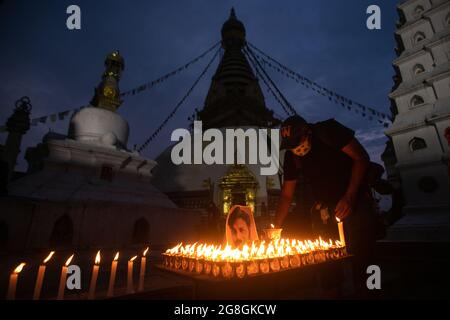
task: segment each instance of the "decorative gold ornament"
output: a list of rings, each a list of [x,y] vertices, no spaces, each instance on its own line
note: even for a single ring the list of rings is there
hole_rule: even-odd
[[[111,98],[113,98],[115,96],[116,92],[117,91],[113,88],[108,86],[105,86],[103,89],[103,93],[106,97]]]

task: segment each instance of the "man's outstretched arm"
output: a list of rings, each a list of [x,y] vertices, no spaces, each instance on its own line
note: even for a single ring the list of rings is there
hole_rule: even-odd
[[[335,211],[336,217],[342,220],[352,213],[353,210],[356,203],[356,198],[360,187],[365,175],[366,171],[368,167],[370,158],[362,145],[354,137],[347,145],[342,148],[342,151],[348,155],[353,161],[351,177],[347,190],[343,198],[339,202],[336,207]]]
[[[288,213],[289,209],[295,189],[297,181],[298,180],[286,180],[288,181],[284,181],[279,202],[275,219],[275,227],[281,227]]]

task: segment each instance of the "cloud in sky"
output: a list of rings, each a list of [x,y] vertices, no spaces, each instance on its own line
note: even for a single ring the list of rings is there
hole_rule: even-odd
[[[0,55],[0,123],[4,123],[13,109],[14,101],[24,95],[30,96],[33,104],[33,118],[87,104],[90,100],[103,72],[103,61],[107,53],[119,49],[125,58],[125,70],[119,87],[124,90],[157,78],[199,54],[220,39],[220,28],[228,17],[230,8],[234,6],[238,17],[246,26],[248,40],[292,69],[330,89],[385,113],[389,112],[388,94],[392,85],[392,61],[394,57],[395,1],[376,1],[382,10],[382,30],[370,31],[365,27],[366,9],[374,1],[362,0],[335,1],[331,0],[303,1],[294,0],[278,1],[261,0],[235,1],[156,1],[82,0],[76,1],[82,11],[82,31],[70,31],[65,27],[66,9],[73,1],[43,1],[5,0],[0,5],[0,40],[2,44]],[[181,98],[206,64],[207,58],[148,92],[126,99],[119,111],[128,121],[131,127],[129,147],[143,142],[162,121]],[[271,72],[274,81],[297,110],[312,122],[334,118],[358,132],[373,158],[378,158],[384,146],[382,127],[377,127],[280,75]],[[177,114],[143,154],[155,158],[170,142],[170,133],[176,128],[188,126],[187,118],[195,108],[202,108],[213,73],[217,66],[217,60],[203,80]],[[22,150],[39,142],[45,132],[51,129],[66,134],[68,121],[61,123],[31,129],[25,138]],[[267,106],[280,115],[284,115],[283,111],[264,89]],[[1,133],[0,142],[4,141],[5,135]],[[20,159],[22,169],[25,161]]]
[[[385,145],[387,138],[379,127],[374,127],[372,128],[364,129],[360,129],[355,132],[355,135],[358,140],[366,149],[370,156],[372,161],[377,162],[383,164],[380,158],[381,153],[384,151]]]

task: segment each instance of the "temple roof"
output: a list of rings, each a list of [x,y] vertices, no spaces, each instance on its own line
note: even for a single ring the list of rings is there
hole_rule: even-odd
[[[199,119],[203,121],[203,126],[206,128],[216,127],[247,126],[270,127],[277,123],[277,119],[273,118],[273,112],[267,109],[262,92],[257,79],[251,67],[242,50],[245,44],[245,28],[242,22],[237,19],[234,9],[232,9],[229,19],[224,23],[221,30],[222,40],[222,46],[224,53],[215,73],[202,110],[198,113]]]

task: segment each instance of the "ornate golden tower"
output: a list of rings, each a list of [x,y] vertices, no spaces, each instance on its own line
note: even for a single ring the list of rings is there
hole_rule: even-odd
[[[120,93],[118,85],[122,71],[124,70],[124,60],[119,51],[115,51],[107,56],[105,62],[105,71],[103,74],[102,81],[95,90],[94,96],[91,102],[91,105],[97,107],[106,109],[114,112],[118,109],[122,102],[120,99]]]

